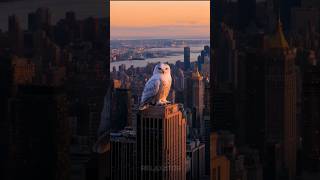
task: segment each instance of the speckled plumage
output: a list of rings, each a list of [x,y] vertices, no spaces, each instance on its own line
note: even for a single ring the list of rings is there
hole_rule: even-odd
[[[144,88],[141,99],[140,106],[140,110],[146,109],[149,104],[153,104],[162,105],[167,103],[170,102],[166,100],[168,95],[169,95],[170,90],[172,81],[171,74],[170,66],[167,64],[160,63],[155,66],[152,77],[148,80]]]

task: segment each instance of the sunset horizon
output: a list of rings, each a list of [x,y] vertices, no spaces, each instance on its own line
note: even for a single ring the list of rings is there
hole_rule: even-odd
[[[153,39],[172,38],[189,39],[187,38],[196,39],[201,39],[205,38],[209,39],[210,35],[210,6],[209,1],[129,1],[110,1],[110,22],[111,26],[110,35],[111,39]]]

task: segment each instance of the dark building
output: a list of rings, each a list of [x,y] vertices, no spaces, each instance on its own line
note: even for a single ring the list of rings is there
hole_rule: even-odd
[[[129,89],[119,88],[114,88],[111,95],[111,103],[112,101],[111,108],[111,113],[110,117],[111,117],[110,125],[110,129],[113,130],[118,131],[123,129],[124,127],[133,125],[132,124],[131,119],[131,112],[132,114],[131,105],[131,93]]]
[[[306,170],[313,171],[320,171],[320,141],[319,143],[320,135],[320,120],[319,122],[320,116],[319,112],[320,106],[320,69],[319,65],[309,65],[306,69],[304,73],[303,84],[303,106],[302,129],[302,137],[303,149],[304,161],[303,166]]]
[[[11,61],[10,63],[11,58],[9,57],[7,53],[0,53],[0,84],[1,82],[0,91],[0,148],[0,160],[1,158],[0,165],[0,172],[5,180],[7,180],[10,176],[8,164],[10,160],[9,156],[10,150],[9,146],[10,144],[10,122],[8,119],[9,115],[8,110],[9,109],[8,105],[9,99],[12,93],[12,74]]]
[[[263,170],[264,174],[263,178],[266,179],[287,179],[288,177],[281,167],[281,155],[281,144],[279,143],[274,143],[270,142],[265,144],[264,156],[263,158],[264,164],[264,168]]]
[[[188,177],[187,176],[187,180],[197,180],[203,178],[205,174],[205,161],[206,163],[205,156],[205,145],[201,143],[200,142],[197,138],[196,140],[187,140],[187,149],[186,147],[187,153],[187,157],[189,157],[191,162],[190,173]]]
[[[255,19],[256,11],[256,0],[238,0],[239,8],[239,12],[238,10],[239,16],[239,28],[242,29],[246,28],[248,27],[250,23],[254,23]]]
[[[222,23],[220,26],[219,36],[216,39],[217,47],[214,52],[215,56],[215,63],[216,67],[214,67],[216,71],[216,75],[215,73],[217,88],[221,86],[229,85],[234,88],[237,84],[237,71],[238,67],[237,63],[238,55],[238,51],[236,46],[236,42],[234,30],[230,28],[227,24]]]
[[[261,53],[256,50],[247,50],[244,56],[239,57],[239,83],[239,96],[237,97],[238,101],[237,107],[244,111],[240,117],[240,121],[238,124],[239,135],[238,138],[242,144],[250,147],[259,149],[261,153],[263,151],[264,143],[261,139],[264,139],[265,123],[265,62]]]
[[[21,27],[21,25],[17,16],[15,15],[11,15],[13,16],[9,16],[8,21],[8,31],[10,46],[11,49],[13,54],[19,55],[21,56],[23,55],[24,41],[24,37],[23,30]]]
[[[47,32],[48,33],[50,29],[51,23],[51,13],[50,13],[48,8],[38,8],[36,11],[28,14],[28,30],[33,32],[39,30],[43,30]]]
[[[296,105],[297,107],[296,96],[296,80],[295,53],[289,46],[282,31],[282,27],[279,19],[276,34],[266,38],[265,45],[265,54],[264,56],[266,65],[265,78],[265,95],[266,93],[265,108],[266,117],[265,126],[265,136],[267,142],[277,143],[281,144],[281,158],[283,165],[284,170],[285,168],[289,180],[295,179],[296,175],[297,138],[297,122],[296,118],[297,114]]]
[[[184,47],[184,70],[189,70],[191,66],[190,61],[190,47]]]
[[[21,86],[23,87],[18,87],[17,96],[9,99],[9,117],[10,123],[9,127],[10,131],[10,146],[9,162],[8,166],[10,170],[8,179],[32,179],[37,180],[44,179],[61,180],[70,178],[70,171],[69,150],[70,138],[69,123],[66,118],[67,116],[67,105],[66,96],[58,89],[46,86]]]
[[[292,22],[291,21],[292,9],[295,7],[300,6],[301,1],[304,1],[302,0],[281,0],[280,3],[280,15],[283,23],[283,27],[285,31],[287,31],[291,29],[291,23],[294,23]]]
[[[110,135],[111,149],[111,179],[114,180],[136,180],[137,178],[137,162],[136,155],[137,157],[136,146],[136,132],[131,129],[127,128],[117,133],[111,133]]]
[[[211,128],[214,130],[227,130],[232,132],[235,133],[237,125],[235,121],[235,106],[234,95],[233,91],[228,88],[218,88],[220,89],[216,89],[213,101],[212,103],[214,104],[213,109],[214,114],[213,115],[214,127]]]

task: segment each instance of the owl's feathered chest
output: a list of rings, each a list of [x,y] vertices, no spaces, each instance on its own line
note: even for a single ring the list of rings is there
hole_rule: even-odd
[[[167,95],[168,96],[171,86],[171,77],[167,77],[163,76],[165,77],[160,77],[160,81],[161,81],[159,89],[159,99],[166,99]]]
[[[145,108],[144,104],[145,105],[149,103],[153,104],[162,103],[167,103],[167,101],[166,99],[169,94],[169,93],[171,86],[172,79],[170,74],[154,74],[148,81],[145,86],[142,94],[141,101],[140,103],[142,108]]]

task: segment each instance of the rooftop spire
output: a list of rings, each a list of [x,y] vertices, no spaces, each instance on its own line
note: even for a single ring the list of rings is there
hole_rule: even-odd
[[[275,34],[269,37],[266,42],[266,48],[271,49],[289,49],[289,46],[287,41],[283,32],[282,25],[280,18],[280,15],[278,15],[278,18],[276,30]]]
[[[198,66],[195,66],[193,71],[192,74],[192,79],[195,79],[202,80],[203,77],[201,75],[198,70]]]

